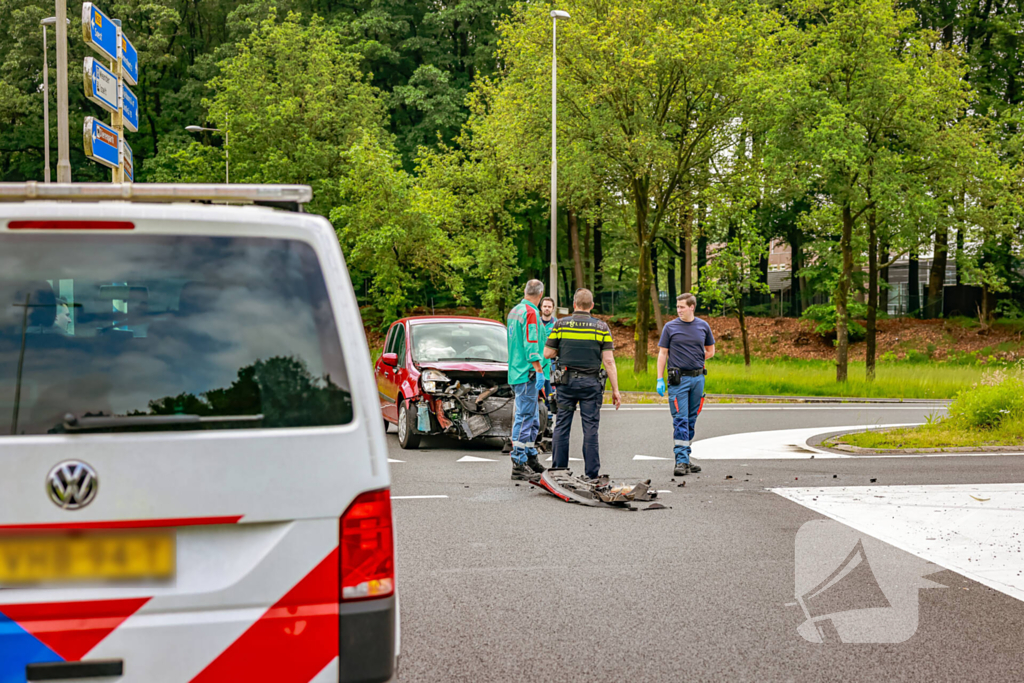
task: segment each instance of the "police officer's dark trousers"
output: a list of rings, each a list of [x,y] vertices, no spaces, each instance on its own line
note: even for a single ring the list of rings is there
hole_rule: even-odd
[[[558,410],[552,442],[553,458],[553,467],[564,468],[568,466],[570,432],[577,404],[579,405],[583,431],[583,451],[586,476],[593,478],[599,476],[600,464],[598,434],[601,406],[603,399],[603,382],[595,376],[572,376],[567,384],[558,385],[556,394]]]

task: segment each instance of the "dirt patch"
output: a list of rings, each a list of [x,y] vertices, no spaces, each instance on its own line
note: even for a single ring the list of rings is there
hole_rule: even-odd
[[[989,327],[970,327],[958,321],[896,318],[878,322],[877,345],[879,361],[886,354],[892,354],[889,360],[926,359],[944,361],[953,356],[981,352],[986,352],[980,362],[1013,362],[1024,357],[1024,331],[997,324]],[[756,318],[747,319],[752,356],[763,359],[790,358],[805,360],[833,360],[836,356],[833,342],[814,332],[813,324],[793,318]],[[742,355],[742,343],[738,320],[733,317],[703,317],[711,326],[719,353]],[[632,357],[634,346],[634,328],[611,323],[610,316],[597,315],[610,324],[615,347],[615,356]],[[370,350],[379,352],[383,347],[387,330],[367,325],[366,334]],[[480,310],[467,308],[433,310],[434,315],[480,316]],[[862,341],[851,344],[849,357],[853,360],[865,360],[866,344]],[[647,346],[649,355],[657,355],[659,335],[655,329],[648,334]],[[430,308],[411,311],[407,315],[432,315]]]

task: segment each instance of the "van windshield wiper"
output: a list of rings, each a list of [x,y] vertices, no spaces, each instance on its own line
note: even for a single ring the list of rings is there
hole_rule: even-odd
[[[249,415],[203,416],[192,414],[152,415],[118,416],[78,416],[72,413],[67,413],[64,417],[63,428],[69,432],[98,430],[122,427],[155,428],[171,426],[209,424],[232,422],[261,422],[264,418],[264,414]]]

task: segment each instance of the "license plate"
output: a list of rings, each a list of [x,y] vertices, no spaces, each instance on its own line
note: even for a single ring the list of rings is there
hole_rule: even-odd
[[[0,537],[0,585],[11,585],[35,583],[53,583],[155,579],[167,579],[173,576],[175,569],[175,538],[172,532],[145,532],[141,533],[109,533],[66,535],[26,536],[21,535]]]

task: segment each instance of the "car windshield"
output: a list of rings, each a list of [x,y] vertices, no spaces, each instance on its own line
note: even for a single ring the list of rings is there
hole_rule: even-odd
[[[465,322],[448,322],[446,323],[418,323],[411,325],[413,360],[419,362],[428,362],[448,360],[488,361],[506,363],[508,358],[505,326],[493,324]]]
[[[292,240],[201,236],[0,234],[0,434],[39,434],[61,432],[76,421],[109,426],[98,431],[120,431],[135,418],[159,415],[201,416],[204,420],[134,420],[149,429],[194,429],[334,425],[352,421],[352,404],[339,339],[316,255],[308,244]]]

